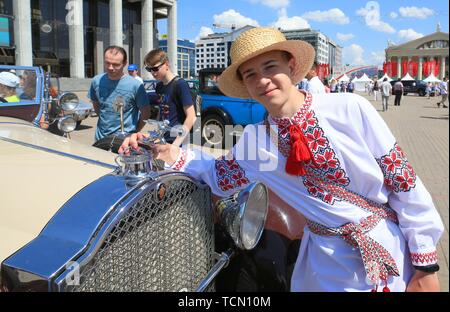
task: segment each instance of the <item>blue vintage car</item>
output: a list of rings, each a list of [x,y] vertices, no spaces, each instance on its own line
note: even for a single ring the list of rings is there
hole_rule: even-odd
[[[230,131],[226,125],[236,126],[240,125],[244,127],[247,125],[261,122],[267,114],[266,109],[259,103],[253,100],[236,98],[226,96],[218,89],[216,81],[218,76],[222,73],[223,69],[202,69],[199,73],[199,94],[201,97],[201,125],[202,137],[204,141],[214,147],[225,146],[225,141],[229,140],[229,136],[240,135],[239,127],[235,127]]]

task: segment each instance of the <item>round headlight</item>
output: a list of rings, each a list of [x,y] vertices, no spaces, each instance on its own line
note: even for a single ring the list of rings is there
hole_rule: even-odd
[[[67,117],[60,118],[58,122],[58,129],[63,132],[68,133],[69,133],[75,130],[77,125],[75,119],[69,116],[65,116]]]
[[[263,231],[268,211],[268,192],[266,186],[261,183],[253,183],[245,189],[229,197],[221,199],[216,205],[223,225],[234,242],[241,249],[249,250],[255,247],[259,241]]]
[[[252,249],[256,246],[261,236],[263,231],[268,210],[268,194],[266,186],[260,183],[257,183],[248,194],[248,198],[246,202],[246,206],[243,210],[243,216],[241,220],[240,232],[241,234],[242,244],[246,250]]]
[[[59,104],[62,110],[66,112],[67,113],[71,112],[75,110],[79,103],[79,99],[77,95],[73,93],[69,92],[65,92],[67,93],[62,94],[59,100]]]

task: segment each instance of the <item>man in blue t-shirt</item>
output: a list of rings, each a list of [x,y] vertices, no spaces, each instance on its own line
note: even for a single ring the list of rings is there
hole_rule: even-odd
[[[139,131],[144,127],[146,121],[150,116],[150,108],[147,95],[143,85],[139,81],[124,73],[124,68],[127,64],[127,53],[123,48],[116,46],[109,46],[104,53],[104,67],[106,73],[95,76],[92,81],[88,96],[92,102],[98,118],[95,140],[97,141],[107,136],[121,131],[120,113],[113,107],[118,99],[122,98],[124,104],[123,108],[124,130],[127,134]]]
[[[166,53],[160,49],[154,49],[145,56],[144,62],[146,70],[150,72],[159,82],[154,90],[159,95],[160,119],[169,121],[171,127],[178,125],[182,125],[184,129],[184,135],[175,136],[167,134],[165,138],[167,142],[175,145],[180,146],[185,138],[191,130],[196,120],[195,108],[190,90],[187,82],[173,74],[170,68],[169,60]]]

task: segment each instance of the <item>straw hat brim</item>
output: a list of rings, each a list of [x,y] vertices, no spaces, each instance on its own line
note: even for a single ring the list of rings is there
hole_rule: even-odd
[[[218,82],[219,88],[224,94],[228,96],[248,99],[250,96],[247,89],[239,78],[237,71],[240,66],[247,61],[259,55],[272,51],[276,51],[276,50],[289,52],[294,58],[296,62],[296,67],[292,74],[291,79],[294,85],[303,79],[311,68],[314,62],[315,56],[315,50],[309,43],[299,40],[287,40],[280,42],[268,46],[264,48],[251,53],[230,65],[220,76]]]

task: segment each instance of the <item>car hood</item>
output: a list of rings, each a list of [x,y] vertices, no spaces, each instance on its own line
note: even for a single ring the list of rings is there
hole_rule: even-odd
[[[105,151],[60,137],[38,128],[29,123],[11,118],[0,117],[0,170],[1,174],[0,185],[0,263],[8,257],[36,237],[54,215],[64,204],[70,198],[87,185],[101,177],[113,171],[115,155]]]

